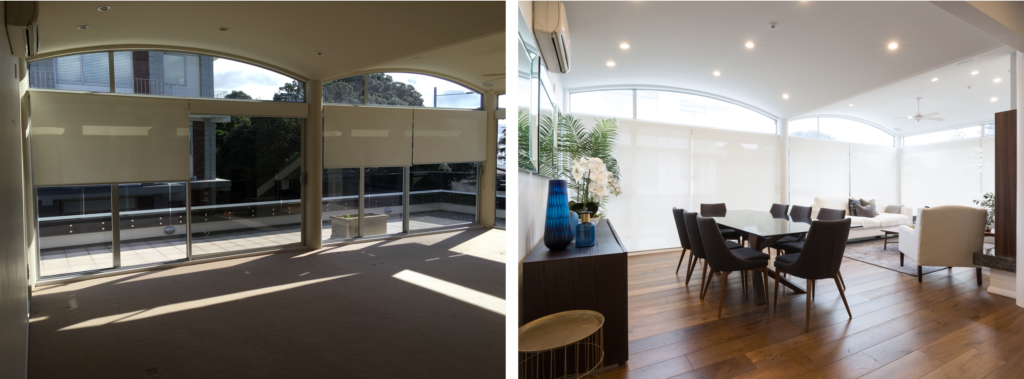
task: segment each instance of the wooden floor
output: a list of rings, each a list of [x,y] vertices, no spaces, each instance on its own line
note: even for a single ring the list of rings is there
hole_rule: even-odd
[[[809,333],[805,332],[805,296],[788,291],[780,294],[778,307],[755,306],[752,292],[743,293],[739,273],[730,274],[724,301],[723,319],[717,319],[721,279],[716,277],[703,303],[699,298],[700,267],[688,285],[684,285],[685,263],[678,276],[674,272],[679,259],[679,252],[633,256],[629,258],[629,359],[626,365],[605,371],[605,378],[868,378],[1024,378],[1024,311],[1011,299],[987,293],[988,269],[984,271],[984,285],[977,286],[974,268],[954,268],[925,275],[923,284],[913,277],[845,258],[841,269],[847,288],[846,295],[854,317],[850,320],[833,281],[818,280]],[[802,287],[807,282],[795,279]]]

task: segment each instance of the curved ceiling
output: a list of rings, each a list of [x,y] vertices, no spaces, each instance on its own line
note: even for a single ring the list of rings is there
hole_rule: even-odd
[[[96,2],[40,2],[40,54],[110,45],[160,45],[189,47],[240,56],[279,67],[311,79],[326,79],[391,63],[390,68],[421,55],[413,69],[424,67],[444,68],[436,71],[479,87],[486,75],[504,71],[504,41],[494,46],[481,46],[481,40],[493,41],[493,36],[504,31],[504,4],[499,2]],[[455,49],[463,42],[472,46],[473,51],[487,51],[483,55],[502,55],[493,68],[494,61],[435,52]],[[103,4],[113,8],[102,12],[96,9]],[[90,25],[87,30],[76,29],[80,25]]]
[[[563,87],[568,89],[620,85],[666,86],[712,93],[747,103],[783,118],[794,117],[1003,46],[1000,42],[931,3],[923,2],[565,2],[571,39],[573,67],[569,73],[562,75]],[[896,41],[899,49],[889,51],[887,44]],[[624,42],[632,46],[627,51],[618,47]],[[754,49],[745,48],[745,42],[754,42]],[[605,66],[607,61],[617,62],[614,67]],[[722,76],[711,75],[718,70]]]

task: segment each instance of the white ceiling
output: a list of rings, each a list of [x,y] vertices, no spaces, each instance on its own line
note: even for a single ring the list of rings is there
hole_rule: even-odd
[[[283,1],[225,2],[84,2],[40,2],[40,53],[44,54],[73,49],[113,45],[158,45],[188,47],[226,53],[261,61],[312,79],[323,79],[368,69],[387,63],[397,64],[413,57],[505,32],[504,3],[498,2],[290,2]],[[466,59],[460,55],[428,54],[417,64],[426,67],[456,67],[447,71],[475,86],[494,77],[485,75],[504,71],[504,42],[483,53],[490,57],[500,53],[502,58],[492,67],[493,59]],[[96,11],[100,5],[111,5],[112,9],[104,12]],[[86,31],[75,27],[85,24],[91,25]],[[480,52],[480,46],[473,45],[474,51]],[[228,27],[229,31],[220,31],[219,27]],[[314,55],[318,51],[324,52],[323,56]]]
[[[929,2],[565,2],[571,41],[571,71],[561,76],[565,89],[621,85],[667,86],[712,93],[752,105],[782,118],[799,116],[986,52],[1006,46]],[[887,45],[895,41],[901,46],[895,51],[888,50]],[[618,46],[624,41],[632,47],[622,51]],[[743,46],[749,40],[756,45],[752,50]],[[610,59],[616,62],[615,68],[605,66]],[[770,22],[778,23],[776,29],[769,29]],[[716,70],[722,72],[719,78],[711,74]],[[907,113],[901,108],[893,116]]]
[[[1010,98],[1010,54],[1015,51],[1007,46],[977,56],[974,60],[961,64],[951,64],[943,67],[821,108],[808,113],[812,115],[843,115],[870,121],[896,134],[909,135],[993,121],[995,113],[1011,109]],[[921,97],[921,114],[940,112],[937,116],[944,121],[913,121],[906,118],[917,113],[917,97]],[[1002,79],[998,84],[993,81],[997,78]],[[996,102],[990,101],[993,97],[998,98]],[[902,131],[893,131],[898,127]],[[977,75],[970,74],[977,70]],[[932,78],[939,78],[935,83]]]

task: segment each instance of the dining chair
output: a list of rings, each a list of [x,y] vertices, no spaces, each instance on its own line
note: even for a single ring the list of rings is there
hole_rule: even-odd
[[[773,217],[778,218],[782,218],[786,215],[789,206],[786,204],[781,204],[773,203],[771,207],[769,212],[771,213]]]
[[[691,253],[685,280],[686,286],[692,274],[696,261],[699,257],[694,257],[693,249],[685,227],[684,216],[685,210],[683,209],[673,207],[672,210],[675,224],[682,248],[683,248],[677,268],[676,273],[677,275],[682,263],[688,249]],[[730,249],[739,248],[743,246],[731,241],[726,241]]]
[[[812,212],[812,207],[806,206],[793,205],[789,213],[791,221],[811,223],[811,219],[810,216]],[[780,248],[780,244],[791,242],[800,242],[804,240],[806,233],[803,233],[798,236],[786,236],[780,239],[768,247],[768,253],[770,256],[772,248],[776,249],[776,253],[777,255],[786,253]]]
[[[715,203],[703,204],[702,202],[700,214],[704,217],[725,217],[727,213],[726,203]],[[734,229],[729,228],[725,228],[721,229],[723,236],[726,240],[734,239],[742,245],[743,243],[743,235]]]
[[[822,221],[833,221],[846,219],[845,215],[847,211],[837,209],[821,208],[819,211],[817,220]],[[798,241],[779,243],[777,249],[781,248],[784,254],[791,254],[800,253],[804,246],[804,240],[800,240]],[[838,276],[843,288],[845,289],[845,283],[842,278],[841,273],[839,273]],[[810,231],[806,234],[809,235]]]
[[[768,285],[767,276],[768,255],[749,248],[731,249],[727,248],[717,223],[713,218],[705,217],[696,217],[696,223],[703,241],[706,255],[711,268],[707,283],[702,290],[706,293],[709,289],[711,280],[715,272],[721,272],[721,282],[718,318],[721,319],[725,293],[727,285],[727,276],[734,271],[745,272],[751,270],[762,271],[765,289]],[[745,291],[746,288],[745,274],[743,278]],[[766,296],[766,307],[770,305]]]
[[[691,253],[694,257],[690,265],[688,272],[692,273],[695,269],[698,263],[697,259],[703,259],[704,261],[702,272],[700,298],[702,301],[706,292],[705,283],[705,277],[708,271],[707,255],[705,251],[703,240],[698,226],[696,220],[699,215],[695,212],[683,212],[683,222],[689,241],[691,248]],[[750,253],[751,249],[744,249],[741,253],[745,259],[747,258],[760,259],[762,255],[767,260],[767,256],[758,252],[754,251],[760,255]],[[726,246],[729,247],[735,245],[735,248],[730,248],[730,250],[741,250],[741,246],[730,241],[726,241]],[[686,279],[688,286],[689,274]]]
[[[830,278],[834,280],[848,312],[848,316],[852,319],[852,314],[845,296],[845,286],[841,284],[839,273],[850,231],[851,219],[845,218],[841,220],[827,221],[813,221],[807,236],[802,252],[777,257],[774,263],[775,270],[779,273],[785,273],[807,280],[807,291],[805,331],[809,331],[809,323],[814,295],[815,281]],[[777,308],[779,289],[778,280],[775,286],[775,300]]]

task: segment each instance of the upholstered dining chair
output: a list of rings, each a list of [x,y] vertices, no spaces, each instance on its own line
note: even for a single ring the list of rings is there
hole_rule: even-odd
[[[691,273],[695,270],[698,258],[704,260],[702,272],[700,298],[702,301],[706,292],[705,281],[705,277],[708,271],[708,263],[703,241],[696,219],[699,215],[695,212],[683,212],[683,220],[691,248],[691,254],[695,257],[691,263]],[[739,245],[726,240],[726,247],[736,245],[736,249],[729,250],[737,250],[743,259],[767,259],[766,255],[755,251],[751,249],[741,249]],[[686,280],[689,281],[689,275]]]
[[[679,262],[677,265],[676,275],[677,274],[688,249],[690,252],[690,259],[688,262],[688,268],[685,281],[687,286],[698,259],[703,259],[703,254],[699,257],[695,257],[688,234],[685,227],[684,216],[685,210],[683,209],[673,207],[672,209],[674,220],[683,250],[681,254]],[[737,243],[730,241],[726,241],[730,249],[743,247]]]
[[[708,204],[701,204],[700,215],[704,217],[721,217],[726,216],[727,212],[726,203],[710,203]],[[743,243],[743,235],[734,229],[729,228],[725,228],[721,229],[723,236],[726,240],[734,239],[742,245]]]
[[[898,244],[900,253],[900,263],[902,267],[904,254],[918,264],[918,282],[922,281],[922,266],[975,267],[978,286],[982,284],[981,268],[973,265],[973,253],[983,251],[984,227],[987,213],[984,209],[965,206],[936,206],[938,207],[920,209],[914,229],[902,224],[899,229],[900,235]]]
[[[845,218],[841,220],[829,221],[816,221],[812,223],[801,253],[789,254],[777,257],[774,266],[778,274],[784,273],[807,279],[807,291],[805,331],[809,331],[809,324],[816,280],[833,278],[851,319],[852,313],[845,297],[845,286],[840,283],[839,272],[850,231],[851,219]],[[775,300],[777,308],[779,289],[778,280],[775,286]]]
[[[751,270],[763,271],[765,289],[768,285],[767,276],[768,255],[749,248],[728,249],[717,224],[713,218],[705,217],[695,217],[704,246],[705,251],[711,270],[708,280],[703,289],[705,293],[709,290],[711,280],[715,272],[721,272],[721,282],[718,318],[721,319],[725,292],[727,285],[727,276],[734,271],[745,272]],[[743,286],[746,290],[746,274],[742,277],[744,282]],[[769,305],[766,296],[766,307]]]
[[[811,207],[802,207],[796,204],[790,212],[790,221],[811,223]],[[771,255],[771,249],[776,249],[775,255],[784,253],[780,247],[783,244],[794,242],[803,242],[806,235],[799,236],[790,236],[784,237],[768,247],[768,255]],[[776,213],[774,204],[772,207],[772,214]]]
[[[769,212],[771,213],[773,217],[777,218],[781,218],[785,217],[789,206],[786,204],[781,204],[773,203],[771,207]]]
[[[826,208],[821,208],[818,213],[818,220],[827,221],[841,220],[846,218],[846,211],[842,210]],[[781,242],[777,244],[777,250],[781,250],[785,254],[801,253],[804,245],[804,240],[800,238],[800,240],[788,242]],[[845,284],[840,273],[838,274],[840,282],[845,290]]]

